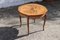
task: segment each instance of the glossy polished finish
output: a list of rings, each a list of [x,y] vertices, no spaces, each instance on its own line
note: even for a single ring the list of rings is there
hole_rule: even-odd
[[[47,11],[48,11],[46,7],[42,5],[33,3],[29,3],[31,4],[25,4],[21,6],[18,7],[18,9],[20,17],[20,26],[21,24],[21,17],[22,15],[27,17],[27,23],[28,33],[29,35],[29,18],[30,18],[34,19],[34,23],[35,23],[35,19],[40,18],[40,17],[44,18],[43,29],[44,31],[44,28],[46,20],[46,15]]]
[[[34,4],[30,3],[32,4],[27,4],[20,6],[19,5],[18,11],[22,13],[21,14],[28,16],[37,16],[44,15],[47,11],[46,7],[43,6],[39,4]]]

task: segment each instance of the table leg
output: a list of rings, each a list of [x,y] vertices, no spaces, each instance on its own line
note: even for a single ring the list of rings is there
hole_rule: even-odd
[[[35,20],[34,18],[34,22],[35,24]]]
[[[29,36],[29,17],[27,17],[27,22],[28,34]]]
[[[21,17],[21,16],[19,16],[20,20],[20,28],[22,24]]]
[[[43,29],[44,32],[44,28],[46,21],[46,14],[44,17]]]

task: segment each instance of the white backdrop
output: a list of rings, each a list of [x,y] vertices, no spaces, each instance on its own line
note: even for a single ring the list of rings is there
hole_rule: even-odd
[[[30,2],[39,1],[43,1],[41,0],[0,0],[0,8],[6,7],[19,5]]]

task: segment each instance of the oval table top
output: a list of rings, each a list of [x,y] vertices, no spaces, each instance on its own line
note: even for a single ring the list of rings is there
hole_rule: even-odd
[[[21,6],[18,7],[18,11],[21,13],[18,14],[22,14],[28,16],[34,16],[45,15],[47,11],[48,11],[46,7],[42,5],[34,3],[29,3],[31,4],[25,4]]]

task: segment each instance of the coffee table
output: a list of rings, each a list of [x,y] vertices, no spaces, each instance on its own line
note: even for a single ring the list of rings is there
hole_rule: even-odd
[[[19,16],[20,18],[20,27],[22,23],[21,17],[22,18],[21,16],[25,16],[27,19],[27,23],[28,33],[29,35],[29,18],[30,18],[34,19],[34,23],[35,21],[35,19],[39,18],[44,18],[43,29],[44,31],[44,28],[46,20],[46,15],[47,11],[48,11],[46,7],[42,5],[34,3],[30,3],[28,4],[24,4],[18,7]]]

